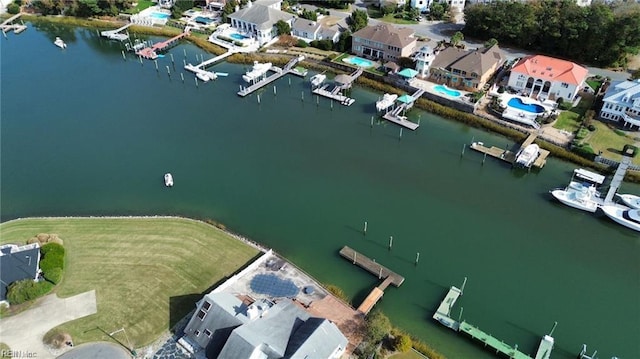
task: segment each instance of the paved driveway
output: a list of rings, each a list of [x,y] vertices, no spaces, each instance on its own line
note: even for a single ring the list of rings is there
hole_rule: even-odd
[[[87,358],[96,359],[130,359],[131,357],[130,353],[119,345],[105,342],[100,342],[96,343],[89,343],[81,345],[69,351],[58,357],[58,359],[89,359]]]
[[[66,322],[93,314],[97,312],[97,308],[95,291],[90,291],[71,297],[62,299],[53,294],[46,296],[34,307],[17,315],[0,320],[0,342],[4,342],[14,351],[20,351],[25,357],[50,358],[56,357],[46,349],[42,341],[43,336],[51,329]],[[28,356],[29,352],[34,354]]]

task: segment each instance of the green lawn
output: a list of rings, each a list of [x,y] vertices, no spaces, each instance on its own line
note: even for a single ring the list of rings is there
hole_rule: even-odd
[[[598,80],[587,80],[586,82],[593,90],[597,92],[599,87],[602,85],[602,81]]]
[[[143,10],[152,6],[155,5],[155,2],[151,0],[137,0],[137,6],[131,8],[126,11],[125,12],[125,13],[130,14],[136,14]]]
[[[404,16],[400,18],[397,18],[394,16],[398,14],[388,14],[379,19],[385,22],[396,24],[418,24],[418,22],[414,20],[409,20]]]
[[[426,357],[417,352],[413,350],[411,350],[405,353],[399,353],[391,355],[389,358],[396,359],[425,359]]]
[[[580,124],[578,121],[592,106],[594,99],[594,95],[584,95],[582,99],[579,102],[577,106],[569,110],[561,112],[557,120],[553,126],[555,128],[572,132],[576,131],[579,128]]]
[[[77,344],[90,341],[109,340],[100,329],[111,332],[124,327],[133,347],[140,347],[150,343],[188,313],[203,294],[245,265],[260,252],[220,230],[205,223],[185,219],[147,218],[80,218],[74,219],[62,218],[58,219],[30,219],[7,222],[0,225],[1,243],[24,243],[29,238],[39,233],[56,233],[63,240],[66,251],[66,266],[63,280],[56,290],[59,296],[66,297],[96,289],[98,313],[63,325],[59,328],[70,333]]]
[[[631,137],[617,133],[613,129],[608,127],[606,124],[599,121],[592,121],[592,124],[596,127],[596,131],[590,132],[582,142],[588,143],[593,148],[595,153],[602,151],[604,157],[619,161],[622,157],[620,152],[627,143],[633,145],[636,141]],[[633,158],[633,164],[640,164],[640,158]]]

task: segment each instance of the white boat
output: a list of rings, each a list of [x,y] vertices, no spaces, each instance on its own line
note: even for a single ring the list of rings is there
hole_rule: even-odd
[[[272,68],[272,63],[259,63],[258,61],[254,61],[254,64],[251,70],[246,72],[247,73],[241,77],[247,82],[252,82],[259,78]]]
[[[382,98],[376,102],[376,108],[378,112],[383,111],[387,109],[393,105],[398,96],[399,95],[385,93]]]
[[[515,165],[521,166],[529,168],[539,156],[539,146],[536,144],[531,144],[520,150],[516,156],[516,160]]]
[[[327,76],[321,73],[318,73],[310,78],[311,85],[314,87],[316,87],[323,83]]]
[[[611,205],[605,205],[601,207],[601,208],[606,215],[613,220],[618,223],[624,226],[636,231],[640,231],[640,209],[632,209],[624,208],[619,206]]]
[[[173,178],[171,174],[172,173],[166,173],[164,176],[165,186],[170,187],[172,187],[174,183],[173,182]]]
[[[604,176],[584,169],[575,169],[570,182],[566,188],[553,190],[551,192],[552,196],[557,199],[562,203],[571,207],[594,213],[603,201],[600,197],[600,193],[597,189],[597,186],[603,183],[605,178]]]
[[[56,37],[54,44],[62,49],[65,49],[67,46],[65,42],[59,37]]]
[[[630,207],[634,209],[640,209],[640,196],[633,195],[631,194],[616,194],[626,206]]]
[[[196,77],[201,80],[205,82],[209,82],[208,81],[217,79],[217,75],[215,73],[202,70],[201,70],[197,72],[196,73]]]

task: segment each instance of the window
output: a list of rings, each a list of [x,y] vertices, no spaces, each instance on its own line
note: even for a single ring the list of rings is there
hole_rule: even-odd
[[[564,81],[561,85],[562,88],[568,88],[569,86],[569,84],[568,83],[564,83]]]
[[[208,311],[210,309],[211,305],[211,303],[210,303],[206,301],[205,301],[203,305],[203,309],[206,311]]]
[[[515,85],[515,87],[519,88],[523,87],[524,83],[521,81],[517,81]]]
[[[197,316],[200,320],[203,320],[206,316],[207,312],[201,309],[198,313]]]
[[[206,329],[205,328],[204,333],[205,335],[210,338],[212,336],[212,332],[210,330]]]
[[[198,330],[195,331],[195,336],[198,337],[199,336],[201,332]]]

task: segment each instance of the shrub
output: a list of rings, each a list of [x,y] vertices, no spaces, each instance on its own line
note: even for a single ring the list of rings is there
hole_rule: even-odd
[[[326,288],[331,294],[347,303],[351,303],[349,299],[342,289],[335,285],[334,285],[328,284],[330,285],[326,285]]]
[[[572,147],[572,151],[578,155],[582,157],[586,158],[590,160],[594,160],[596,155],[594,151],[588,143],[587,143],[580,145],[576,145]]]
[[[301,48],[305,48],[309,46],[309,44],[305,41],[301,39],[298,39],[296,46]]]
[[[28,244],[37,243],[35,242],[39,243],[41,247],[48,243],[56,243],[62,245],[63,243],[62,239],[59,238],[57,234],[52,234],[40,233],[27,241]]]
[[[499,87],[497,91],[497,92],[501,94],[505,92],[505,87],[503,86],[499,86]]]
[[[588,130],[592,132],[596,130],[596,129],[595,125],[591,124],[589,124],[587,128],[588,128]]]
[[[18,14],[20,11],[20,5],[14,2],[9,4],[8,4],[6,8],[8,13],[11,14]]]
[[[412,341],[410,337],[406,334],[404,333],[400,333],[395,335],[393,346],[394,344],[394,349],[397,351],[403,352],[408,352],[412,347]]]
[[[52,268],[47,271],[43,271],[43,275],[45,279],[54,284],[57,284],[61,281],[63,272],[61,268]]]
[[[48,254],[60,255],[64,256],[65,252],[65,250],[63,246],[59,244],[55,243],[49,243],[44,245],[43,245],[40,250],[41,253],[44,257]]]
[[[53,288],[53,284],[46,281],[37,282],[31,279],[27,279],[18,281],[11,284],[8,289],[7,298],[11,304],[20,304],[40,297],[48,293]]]
[[[391,326],[390,319],[379,310],[375,310],[366,317],[366,326],[365,341],[372,343],[378,343],[388,335],[391,330]]]
[[[558,104],[558,108],[562,110],[569,110],[573,107],[571,102],[564,101],[564,102]]]
[[[64,267],[64,256],[62,256],[58,254],[47,254],[40,262],[40,268],[43,272],[47,272],[52,269],[54,268],[58,268],[63,269]]]

